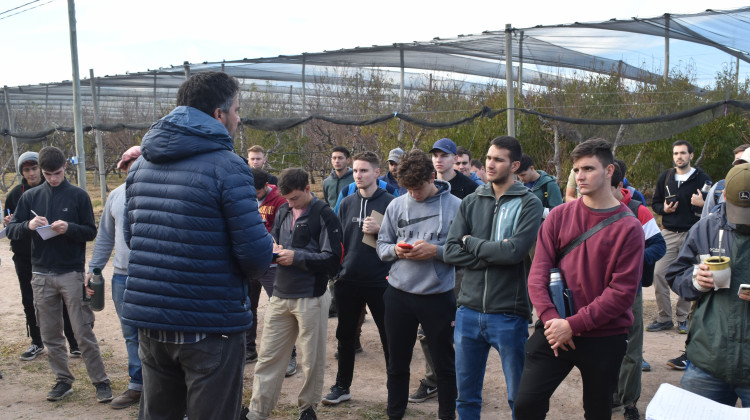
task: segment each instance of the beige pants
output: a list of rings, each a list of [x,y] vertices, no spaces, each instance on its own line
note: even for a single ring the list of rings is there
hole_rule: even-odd
[[[78,342],[89,377],[93,384],[109,381],[103,365],[97,340],[93,331],[94,315],[88,304],[83,302],[82,295],[82,288],[84,277],[83,272],[70,272],[62,274],[34,274],[31,281],[34,298],[34,305],[43,343],[47,349],[48,359],[51,369],[59,381],[72,384],[75,379],[68,365],[68,352],[63,327],[62,305],[64,301],[67,308],[74,334]]]
[[[324,295],[314,298],[283,299],[275,296],[271,298],[266,308],[264,326],[253,382],[253,391],[248,419],[267,419],[277,403],[292,349],[296,341],[300,368],[303,375],[303,384],[298,396],[298,407],[301,411],[317,405],[321,400],[324,381],[328,316],[328,311],[330,304],[330,295],[327,290]]]
[[[666,280],[666,273],[670,264],[672,264],[677,258],[679,251],[687,236],[688,232],[683,232],[679,233],[664,229],[661,231],[666,243],[666,254],[659,260],[655,263],[654,280],[655,296],[658,310],[657,315],[657,322],[663,322],[672,321],[671,294],[671,290]],[[686,321],[690,310],[690,303],[679,297],[675,306],[675,314],[677,322],[681,322]]]

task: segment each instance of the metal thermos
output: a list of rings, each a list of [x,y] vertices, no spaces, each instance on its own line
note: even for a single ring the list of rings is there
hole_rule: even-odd
[[[88,302],[91,309],[95,311],[101,311],[104,307],[104,295],[105,291],[104,287],[104,279],[101,273],[101,268],[94,268],[92,277],[89,281],[88,285],[95,293],[89,298],[86,293],[86,287],[83,285],[83,300]]]
[[[566,318],[566,314],[564,294],[564,286],[562,274],[559,268],[552,268],[550,271],[550,276],[549,291],[550,297],[561,319]]]

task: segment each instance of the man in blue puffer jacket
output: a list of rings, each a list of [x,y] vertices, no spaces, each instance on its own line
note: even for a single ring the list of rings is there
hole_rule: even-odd
[[[125,238],[131,248],[121,321],[138,328],[144,385],[139,418],[181,418],[186,412],[189,418],[212,418],[233,419],[239,417],[245,360],[245,333],[252,321],[246,279],[261,275],[271,262],[272,241],[259,214],[253,178],[249,167],[234,151],[232,138],[239,124],[238,101],[239,85],[234,78],[218,71],[195,74],[180,86],[177,96],[177,108],[152,126],[141,143],[142,155],[129,170],[126,185],[126,203],[128,218],[125,228]]]

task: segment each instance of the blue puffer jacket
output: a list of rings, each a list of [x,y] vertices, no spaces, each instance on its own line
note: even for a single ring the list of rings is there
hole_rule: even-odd
[[[215,119],[197,109],[181,106],[153,125],[144,138],[141,147],[142,154],[129,171],[126,184],[126,198],[129,226],[124,230],[131,249],[122,316],[123,321],[132,326],[157,330],[215,333],[229,333],[243,331],[250,327],[252,318],[245,279],[262,274],[271,261],[272,241],[259,214],[253,179],[249,167],[234,151],[231,139],[225,127]]]

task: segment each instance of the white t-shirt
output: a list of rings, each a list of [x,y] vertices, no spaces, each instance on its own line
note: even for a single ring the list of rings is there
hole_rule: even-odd
[[[675,171],[675,179],[677,183],[678,189],[681,185],[681,183],[687,181],[690,176],[695,172],[695,168],[691,168],[691,170],[685,174],[679,174]]]

